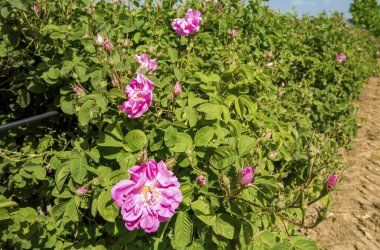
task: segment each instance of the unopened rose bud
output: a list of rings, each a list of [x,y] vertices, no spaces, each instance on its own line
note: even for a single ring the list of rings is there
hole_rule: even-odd
[[[335,173],[329,177],[326,183],[328,189],[331,190],[333,189],[337,181],[338,177],[339,176]]]
[[[131,44],[131,40],[129,39],[125,39],[123,43],[124,48],[125,47],[129,47]]]
[[[172,159],[168,159],[165,163],[165,165],[166,165],[168,169],[172,169],[174,166],[176,162],[176,158],[170,158]]]
[[[275,160],[279,154],[279,152],[277,151],[273,151],[269,153],[268,156],[271,160]]]
[[[95,45],[99,46],[99,47],[103,45],[103,37],[102,36],[98,34],[97,37],[96,42],[95,40]]]
[[[111,45],[110,41],[107,37],[105,40],[104,38],[104,45],[103,43],[104,47],[104,50],[108,52],[109,50],[110,52]]]
[[[245,186],[246,186],[252,182],[254,176],[254,172],[251,166],[247,166],[241,170],[238,175],[238,178],[240,185]]]
[[[51,214],[50,213],[52,205],[49,203],[50,204],[46,205],[46,209],[47,213]]]
[[[112,80],[112,85],[116,88],[120,87],[119,86],[119,79],[117,75],[115,73],[112,77],[111,82]]]
[[[93,179],[93,183],[92,181],[93,186],[98,186],[100,183],[98,178]]]
[[[73,89],[76,94],[81,95],[82,95],[86,93],[84,89],[78,85],[79,86],[75,86]]]
[[[217,12],[221,12],[223,7],[223,4],[218,4],[217,8]]]
[[[46,164],[46,170],[48,174],[51,174],[53,171],[52,167],[51,167],[49,163],[47,166]]]
[[[81,197],[82,197],[86,194],[87,190],[85,187],[79,187],[76,191],[76,195],[80,196]]]
[[[273,52],[274,51],[270,50],[267,55],[268,57],[272,57],[273,56]]]
[[[237,35],[237,31],[234,29],[232,29],[231,32],[231,36],[233,39],[236,38]]]
[[[173,88],[175,95],[180,95],[182,93],[182,89],[180,84],[181,83],[177,81]]]
[[[203,175],[199,175],[196,179],[198,184],[201,185],[205,185],[207,181]]]
[[[93,14],[95,9],[93,9],[95,8],[91,6],[90,8],[89,6],[88,12],[91,16]]]
[[[138,163],[140,164],[146,162],[148,160],[147,151],[148,150],[144,149],[140,151],[136,157],[137,164]]]

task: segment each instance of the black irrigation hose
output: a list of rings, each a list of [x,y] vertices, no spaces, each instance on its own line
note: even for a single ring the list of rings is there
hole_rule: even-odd
[[[44,119],[54,116],[59,114],[58,111],[51,111],[38,115],[34,116],[23,119],[9,123],[8,124],[0,125],[0,133],[16,127],[24,125],[30,123],[37,122]]]

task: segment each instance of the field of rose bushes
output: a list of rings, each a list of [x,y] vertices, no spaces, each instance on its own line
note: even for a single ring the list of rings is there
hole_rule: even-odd
[[[17,127],[0,134],[0,248],[7,249],[317,249],[317,245],[300,234],[298,229],[315,227],[331,207],[329,195],[336,187],[346,166],[342,165],[338,152],[339,147],[349,147],[356,130],[354,102],[360,94],[363,85],[375,70],[376,40],[368,31],[348,25],[340,14],[299,17],[294,14],[282,14],[272,11],[259,0],[239,1],[145,1],[35,0],[5,0],[0,5],[0,125],[53,110],[59,111],[59,115],[39,122]],[[305,217],[308,207],[317,201],[323,205],[313,221]]]

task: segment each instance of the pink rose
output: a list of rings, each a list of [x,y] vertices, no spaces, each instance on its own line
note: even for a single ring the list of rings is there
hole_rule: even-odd
[[[342,63],[342,62],[346,61],[346,58],[345,54],[341,53],[338,53],[336,56],[336,61],[340,63]]]
[[[252,167],[248,166],[247,166],[241,170],[238,175],[238,178],[239,182],[242,186],[246,186],[252,182],[254,175],[254,173]]]
[[[147,71],[151,71],[147,74],[151,75],[154,75],[154,71],[157,69],[157,60],[155,59],[149,59],[149,56],[145,53],[140,56],[135,54],[134,59],[141,63],[139,69],[146,69]]]
[[[39,9],[38,5],[33,5],[32,10],[36,12],[40,11],[39,10]]]
[[[111,190],[111,196],[115,202],[121,209],[121,213],[122,217],[125,222],[125,227],[129,230],[139,229],[142,228],[145,232],[149,233],[157,231],[160,223],[168,221],[175,213],[175,209],[177,209],[182,200],[182,194],[179,188],[180,184],[172,171],[168,170],[163,160],[158,163],[154,160],[150,160],[139,166],[135,166],[129,169],[130,179],[119,181]]]
[[[130,83],[126,88],[125,93],[128,100],[123,103],[119,110],[127,112],[129,118],[137,118],[143,115],[148,109],[151,104],[153,97],[154,82],[152,82],[143,75],[137,72],[137,77],[132,79]]]
[[[98,34],[97,37],[96,41],[95,42],[96,45],[98,46],[102,46],[103,44],[103,37],[102,36]]]
[[[85,91],[81,86],[77,85],[79,86],[75,86],[73,89],[76,94],[85,94]]]
[[[199,11],[194,11],[191,9],[189,9],[186,14],[184,18],[178,18],[174,19],[171,25],[175,32],[181,36],[187,36],[194,33],[198,32],[199,30],[200,23],[202,19],[201,14]]]

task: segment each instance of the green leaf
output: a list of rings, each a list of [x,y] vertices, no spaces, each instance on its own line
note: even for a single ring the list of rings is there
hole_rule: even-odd
[[[185,247],[191,243],[192,242],[193,228],[193,224],[187,212],[181,211],[177,212],[177,216],[175,224],[174,235],[174,239],[172,243],[175,248],[180,248]]]
[[[208,120],[222,120],[222,119],[221,115],[223,111],[220,105],[213,103],[204,103],[197,107],[198,112],[205,113],[205,119]]]
[[[251,152],[256,145],[256,140],[253,138],[246,135],[242,135],[239,140],[238,149],[240,157],[241,156],[243,156]]]
[[[82,105],[78,113],[79,123],[80,121],[81,126],[84,126],[88,124],[92,118],[92,110],[94,106],[95,102],[94,100],[90,99],[89,99]]]
[[[177,50],[173,48],[169,48],[168,52],[170,56],[172,62],[173,62],[177,61],[178,57],[178,52]]]
[[[66,204],[66,206],[65,211],[63,216],[68,218],[72,221],[77,222],[79,221],[79,214],[77,205],[75,199],[75,197],[72,197]]]
[[[83,157],[75,148],[72,152],[70,160],[70,166],[71,176],[74,181],[79,184],[82,184],[84,181],[86,177],[87,173],[87,161],[84,155]]]
[[[98,201],[98,209],[99,213],[105,220],[110,222],[114,222],[119,213],[119,209],[115,202],[112,200],[110,192],[108,189],[104,189],[106,190],[102,190],[99,196]]]
[[[183,77],[184,77],[184,73],[182,69],[176,68],[174,70],[174,74],[178,81],[182,81]]]
[[[69,202],[62,202],[57,204],[51,208],[51,213],[56,219],[62,216],[66,209],[67,203]]]
[[[230,167],[235,164],[235,162],[240,158],[234,149],[228,146],[221,146],[215,150],[215,154],[214,155],[210,160],[210,164],[216,169],[221,170]]]
[[[206,146],[212,139],[214,135],[214,132],[212,128],[208,126],[206,126],[197,131],[197,132],[194,138],[194,142],[195,146]]]
[[[212,226],[214,226],[216,223],[216,215],[214,209],[206,201],[199,199],[198,200],[192,203],[191,207],[194,212],[195,215],[203,222],[207,225]]]
[[[28,11],[28,5],[26,1],[20,0],[6,0],[10,5],[14,7],[24,11]]]
[[[71,115],[75,113],[75,103],[73,99],[72,99],[70,95],[62,95],[60,99],[60,103],[62,111],[67,114]]]
[[[2,208],[17,207],[18,205],[17,203],[11,200],[5,199],[4,200],[0,200],[0,209]]]
[[[124,139],[124,141],[129,148],[130,148],[132,152],[135,152],[143,149],[148,143],[148,139],[144,132],[140,130],[132,130],[128,132]]]
[[[298,250],[318,250],[318,248],[315,242],[311,240],[307,239],[303,237],[298,236],[294,238],[293,238],[292,242],[294,247]]]
[[[212,226],[214,233],[224,237],[228,239],[232,239],[235,238],[237,230],[235,228],[238,223],[238,221],[230,216],[226,214],[218,214],[215,221],[215,224],[213,225]]]
[[[70,172],[70,166],[69,162],[65,162],[61,167],[55,174],[55,182],[56,186],[59,191],[62,191],[63,186],[66,180],[66,179]]]
[[[293,249],[291,244],[288,242],[280,242],[276,244],[272,249],[273,250],[291,250]]]

